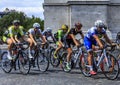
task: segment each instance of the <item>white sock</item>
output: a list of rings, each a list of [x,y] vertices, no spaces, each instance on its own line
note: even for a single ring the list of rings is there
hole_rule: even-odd
[[[12,58],[10,54],[9,50],[7,51],[8,53],[8,59],[10,59],[11,61]]]
[[[90,67],[90,71],[93,71],[93,67],[92,66],[88,66]]]
[[[28,50],[29,58],[33,58],[31,54],[30,46]]]

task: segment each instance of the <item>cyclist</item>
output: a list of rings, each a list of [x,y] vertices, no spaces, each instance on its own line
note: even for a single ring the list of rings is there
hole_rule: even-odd
[[[52,28],[48,27],[42,32],[44,38],[45,38],[47,41],[50,36],[54,42],[55,44],[56,40],[53,35],[52,32]]]
[[[103,48],[103,45],[100,40],[99,35],[102,35],[109,44],[113,45],[111,40],[109,38],[106,33],[106,30],[104,29],[105,25],[103,21],[102,20],[98,20],[96,21],[95,22],[95,26],[89,29],[87,33],[84,38],[84,44],[88,52],[88,62],[90,69],[90,74],[95,75],[96,73],[93,69],[92,63],[93,53],[93,45],[97,45],[98,44],[100,48]]]
[[[58,42],[57,40],[58,49],[57,47],[54,53],[54,57],[57,58],[57,55],[56,55],[59,50],[64,47],[66,48],[68,53],[67,58],[66,70],[71,70],[70,62],[72,51],[72,49],[70,45],[74,43],[76,46],[79,46],[79,44],[76,40],[73,34],[70,33],[70,30],[67,25],[62,25],[61,29],[58,30]]]
[[[20,38],[23,38],[24,33],[23,32],[23,26],[20,25],[20,21],[18,20],[14,20],[12,23],[14,24],[7,29],[9,30],[5,30],[7,31],[3,34],[3,41],[7,43],[8,45],[8,59],[12,60],[11,54],[12,54],[11,50],[12,46],[13,43],[20,42]]]
[[[33,56],[31,54],[33,46],[36,46],[37,44],[37,38],[41,38],[44,45],[46,42],[46,40],[43,36],[40,28],[40,24],[38,23],[34,23],[33,26],[33,28],[30,28],[28,31],[28,37],[27,41],[30,43],[29,52],[29,59],[30,57],[32,61],[33,60]]]
[[[71,28],[70,30],[70,34],[73,34],[74,36],[78,34],[80,34],[82,38],[83,39],[84,39],[84,35],[81,29],[82,28],[82,24],[80,22],[76,22],[78,23],[75,23],[75,28]]]

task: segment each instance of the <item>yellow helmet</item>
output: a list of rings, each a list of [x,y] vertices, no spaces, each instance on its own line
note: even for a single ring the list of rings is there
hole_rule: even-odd
[[[65,25],[62,25],[61,29],[63,30],[67,30],[68,28],[68,26],[64,24]]]

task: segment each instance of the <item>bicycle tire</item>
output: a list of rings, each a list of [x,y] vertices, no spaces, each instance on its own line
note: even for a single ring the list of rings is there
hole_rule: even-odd
[[[55,58],[54,55],[54,53],[55,49],[52,49],[50,53],[50,62],[53,67],[58,67],[60,63],[59,57]]]
[[[49,66],[49,61],[48,57],[40,53],[38,53],[37,58],[37,63],[38,69],[42,72],[46,72],[48,70]]]
[[[17,56],[19,56],[18,59],[18,65],[19,69],[22,74],[28,74],[30,70],[31,65],[30,67],[30,61],[28,55],[26,53],[22,52],[22,53]]]
[[[86,58],[87,58],[87,54],[85,57],[85,54],[82,54],[80,58],[79,67],[82,73],[85,77],[90,77],[91,76],[90,72],[90,68],[86,65],[88,65],[88,62]]]
[[[3,52],[1,55],[1,66],[2,70],[6,73],[10,73],[12,69],[12,61],[8,59],[7,55],[9,54],[7,52]]]
[[[103,64],[104,68],[101,68],[102,71],[107,79],[112,80],[116,79],[118,77],[119,73],[119,66],[118,62],[115,57],[111,54],[107,52],[107,56],[110,56],[110,59],[109,59],[112,65],[111,66],[113,67],[108,67],[105,59],[104,58]],[[114,63],[114,64],[113,65],[113,63]],[[117,68],[114,68],[115,67]],[[107,68],[108,68],[108,69],[107,70]]]
[[[69,53],[65,52],[62,54],[62,61],[61,62],[63,71],[66,72],[70,72],[72,70],[70,69],[71,70],[66,70],[66,66],[67,62],[66,64],[67,60],[67,54]],[[70,68],[71,68],[71,67],[70,66]]]

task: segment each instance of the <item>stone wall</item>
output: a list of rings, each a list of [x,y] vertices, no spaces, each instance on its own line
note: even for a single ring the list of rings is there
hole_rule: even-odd
[[[74,27],[74,23],[80,21],[83,25],[84,31],[87,31],[88,29],[89,28],[93,26],[94,26],[94,22],[99,19],[105,21],[103,22],[107,23],[107,17],[106,19],[107,11],[107,6],[106,5],[104,6],[105,5],[100,6],[102,5],[97,5],[97,7],[94,5],[79,5],[81,6],[77,5],[78,6],[74,5],[72,6],[71,7],[71,27]]]
[[[119,32],[120,30],[120,16],[120,0],[110,0],[112,1],[106,0],[45,0],[44,7],[45,24],[45,28],[48,27],[48,26],[53,28],[55,33],[59,28],[60,28],[62,24],[67,24],[71,27],[74,27],[74,23],[80,21],[83,25],[83,31],[86,32],[89,28],[93,26],[95,21],[99,19],[103,20],[108,26],[109,28],[108,34],[112,36],[111,38],[115,38],[116,34],[116,32]]]
[[[44,3],[67,3],[69,1],[110,1],[108,0],[44,0]],[[114,1],[118,1],[120,0],[116,0]]]
[[[48,6],[44,7],[45,12],[44,13],[45,19],[44,17],[45,23],[45,28],[50,27],[54,29],[54,33],[55,32],[60,28],[62,24],[68,24],[69,26],[69,20],[70,22],[69,18],[70,20],[69,13],[69,7],[65,6],[54,6],[56,7],[52,6]]]

